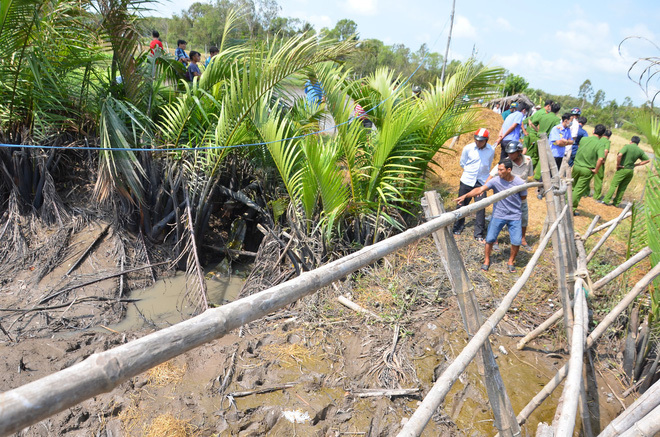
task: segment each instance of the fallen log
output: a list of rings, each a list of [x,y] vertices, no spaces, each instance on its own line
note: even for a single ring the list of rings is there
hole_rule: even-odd
[[[88,246],[83,252],[81,256],[77,259],[69,269],[64,276],[69,276],[70,273],[78,267],[91,251],[95,247],[98,242],[104,238],[108,231],[110,226],[108,223],[102,230],[99,234]]]

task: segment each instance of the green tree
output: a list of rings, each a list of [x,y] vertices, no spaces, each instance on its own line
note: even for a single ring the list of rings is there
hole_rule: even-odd
[[[581,107],[584,107],[586,103],[592,99],[594,93],[592,85],[590,80],[586,79],[579,88],[578,93],[578,97],[582,100]]]
[[[503,92],[505,96],[508,96],[524,92],[527,88],[529,84],[523,77],[513,74],[509,74],[506,78],[504,83]]]
[[[592,102],[593,106],[600,108],[605,102],[605,93],[603,90],[599,89],[594,95],[593,97],[593,101]]]

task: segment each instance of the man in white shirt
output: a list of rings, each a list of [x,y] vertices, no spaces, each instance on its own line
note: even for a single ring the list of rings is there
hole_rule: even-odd
[[[489,136],[488,130],[484,128],[480,128],[475,132],[474,137],[475,141],[465,146],[461,155],[460,164],[463,169],[463,173],[460,180],[459,197],[464,195],[476,188],[482,186],[487,180],[494,156],[494,147],[487,143]],[[474,233],[474,238],[478,241],[483,242],[485,237],[486,230],[485,221],[485,210],[483,209],[477,212]],[[460,235],[464,229],[465,219],[461,218],[454,223],[453,230],[454,235]],[[467,198],[465,203],[461,202],[458,205],[459,208],[469,203],[471,198]],[[476,201],[486,198],[485,193],[475,198]]]

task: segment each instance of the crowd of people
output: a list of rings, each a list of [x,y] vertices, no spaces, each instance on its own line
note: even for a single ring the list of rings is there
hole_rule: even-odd
[[[602,124],[596,125],[591,136],[584,128],[587,122],[577,107],[559,116],[561,105],[553,100],[546,100],[545,105],[527,116],[531,109],[525,102],[513,102],[502,112],[499,103],[492,110],[503,116],[502,127],[493,145],[489,144],[489,131],[483,127],[474,133],[474,142],[467,144],[462,151],[459,163],[463,170],[460,180],[458,196],[455,200],[460,208],[468,204],[472,198],[479,200],[485,197],[487,191],[492,190],[496,193],[535,180],[541,180],[538,143],[541,134],[546,134],[553,157],[559,170],[566,161],[573,181],[573,214],[578,215],[577,208],[582,197],[590,195],[591,180],[594,179],[594,197],[599,203],[623,207],[622,199],[626,189],[633,177],[635,167],[648,164],[651,160],[639,146],[640,138],[636,135],[616,155],[616,171],[605,194],[602,193],[605,164],[611,145],[610,138],[613,133]],[[506,226],[510,235],[511,249],[507,265],[509,272],[515,272],[515,259],[521,247],[531,250],[526,240],[528,217],[527,191],[525,190],[494,203],[492,217],[486,229],[485,210],[477,211],[473,235],[477,241],[485,243],[485,252],[482,270],[487,271],[490,266],[492,250],[502,229]],[[453,233],[458,236],[464,231],[465,221],[463,217],[454,223]],[[500,155],[495,167],[493,163],[497,146],[500,146]],[[537,196],[542,199],[543,193],[540,189]]]
[[[201,77],[201,70],[199,66],[201,59],[201,53],[193,50],[188,55],[186,52],[187,42],[181,39],[177,41],[177,47],[175,50],[174,57],[176,61],[181,62],[185,70],[184,78],[191,83],[195,77]],[[164,47],[158,31],[154,30],[152,34],[153,39],[150,43],[150,50],[152,55],[156,54],[156,50],[164,51]],[[219,52],[218,47],[213,46],[209,48],[209,56],[207,56],[204,64],[204,68],[207,68],[212,60]]]

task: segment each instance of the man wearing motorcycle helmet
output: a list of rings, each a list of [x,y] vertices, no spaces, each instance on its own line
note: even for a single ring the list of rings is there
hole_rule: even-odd
[[[570,126],[572,138],[576,139],[578,134],[579,128],[579,123],[578,119],[581,115],[581,111],[579,107],[574,107],[571,111],[571,122]]]

